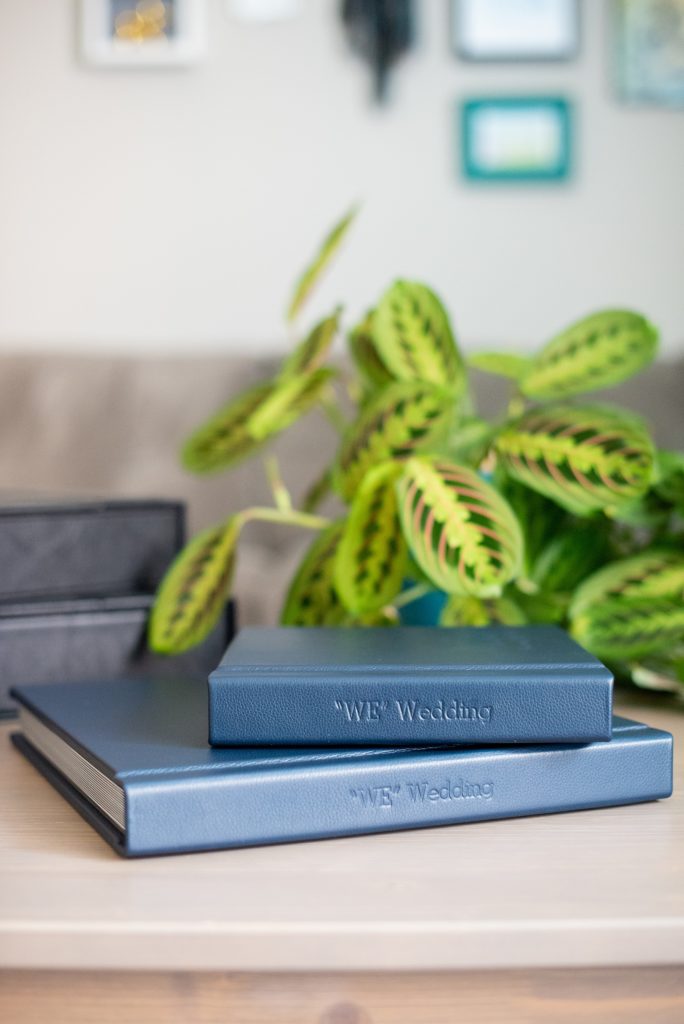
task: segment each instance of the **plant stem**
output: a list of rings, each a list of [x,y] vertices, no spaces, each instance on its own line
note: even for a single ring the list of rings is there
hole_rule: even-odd
[[[415,585],[403,591],[391,602],[391,606],[397,609],[405,606],[421,598],[434,590],[434,588],[426,584],[415,584]]]
[[[284,483],[280,471],[278,462],[275,456],[269,456],[264,461],[264,466],[266,474],[273,496],[276,507],[281,511],[288,511],[292,509],[292,501],[290,493]]]
[[[241,526],[251,521],[266,521],[279,523],[285,525],[293,525],[309,529],[320,530],[329,526],[331,521],[327,518],[309,514],[291,509],[285,509],[254,507],[237,514],[241,520]]]

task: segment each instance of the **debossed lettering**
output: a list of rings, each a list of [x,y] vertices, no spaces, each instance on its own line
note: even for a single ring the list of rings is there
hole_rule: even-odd
[[[490,705],[479,705],[467,703],[455,698],[451,699],[446,698],[427,703],[414,699],[398,699],[382,700],[360,699],[351,700],[335,699],[334,704],[336,711],[342,714],[348,723],[355,724],[381,721],[391,715],[400,723],[418,723],[435,722],[472,723],[484,726],[491,722],[494,708]]]
[[[351,798],[364,808],[392,808],[403,798],[414,804],[444,802],[466,800],[481,800],[487,802],[494,797],[494,784],[490,781],[475,782],[462,778],[446,779],[437,784],[425,781],[354,787],[349,790]]]

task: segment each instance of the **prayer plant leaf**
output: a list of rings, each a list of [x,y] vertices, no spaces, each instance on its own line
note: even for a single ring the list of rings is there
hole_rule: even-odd
[[[571,630],[577,640],[598,656],[615,661],[628,661],[654,653],[668,654],[684,641],[684,552],[672,549],[662,548],[647,551],[612,563],[595,573],[577,590],[569,610]]]
[[[668,548],[654,548],[611,563],[591,575],[575,593],[570,609],[570,615],[574,618],[581,614],[587,607],[600,604],[607,600],[622,599],[648,600],[654,598],[672,598],[684,601],[684,552]]]
[[[246,428],[249,435],[258,441],[264,441],[283,431],[311,409],[320,399],[330,380],[334,375],[334,371],[328,368],[322,368],[300,376],[280,378],[261,404],[256,408],[247,421]]]
[[[536,357],[529,371],[522,380],[521,389],[524,394],[534,399],[550,399],[563,398],[589,391],[611,387],[627,379],[645,367],[654,358],[658,343],[658,332],[642,315],[626,310],[609,310],[592,315],[574,324],[548,342]]]
[[[519,382],[529,370],[533,359],[505,352],[485,352],[472,354],[467,360],[468,365],[483,372],[503,376]]]
[[[322,243],[312,262],[308,265],[297,281],[287,312],[287,321],[291,323],[295,320],[316,284],[332,260],[343,240],[357,213],[358,208],[354,207],[332,228]]]
[[[386,463],[375,468],[366,475],[353,500],[336,555],[334,580],[337,592],[347,609],[356,615],[377,611],[391,602],[401,589],[407,563],[407,548],[399,522],[395,484],[402,468],[395,463]]]
[[[398,484],[399,508],[403,531],[416,562],[437,587],[447,592],[485,598],[499,596],[504,585],[517,575],[522,564],[523,543],[520,527],[510,507],[497,491],[470,468],[433,457],[414,457],[409,460]]]
[[[571,632],[575,639],[598,657],[610,662],[627,661],[662,652],[666,653],[674,646],[684,641],[684,605],[681,600],[667,597],[633,598],[621,597],[606,600],[586,607],[571,620]]]
[[[352,359],[365,387],[371,391],[387,386],[395,379],[382,361],[373,340],[373,314],[371,311],[361,323],[351,331],[348,337],[349,346]]]
[[[281,618],[282,624],[289,626],[306,626],[341,625],[346,616],[346,611],[339,598],[334,586],[334,576],[335,558],[345,522],[341,520],[334,523],[317,535],[304,556],[292,581],[286,598]]]
[[[486,626],[491,624],[512,625],[524,625],[527,621],[525,614],[513,600],[504,596],[497,598],[486,600],[470,596],[450,595],[442,611],[440,618],[440,625],[446,627],[475,626]]]
[[[375,313],[373,323],[373,341],[380,358],[393,376],[401,380],[430,382],[460,395],[464,392],[466,383],[464,362],[456,344],[447,313],[438,297],[424,284],[399,279],[384,294]]]
[[[453,396],[429,384],[417,382],[397,382],[387,387],[366,406],[347,432],[338,454],[335,472],[335,487],[345,500],[351,500],[367,471],[374,466],[389,459],[402,460],[433,445],[446,435],[455,415]]]
[[[280,374],[280,378],[291,377],[306,374],[318,369],[325,358],[338,331],[340,312],[339,310],[332,315],[318,322],[305,338],[285,361]]]
[[[541,591],[567,593],[573,591],[601,565],[605,563],[611,556],[607,525],[608,520],[575,521],[572,526],[553,537],[539,554],[533,565],[530,575],[531,580]]]
[[[501,431],[494,444],[507,474],[551,499],[567,510],[581,516],[601,510],[611,514],[646,492],[651,482],[654,468],[654,452],[651,440],[643,424],[635,417],[600,406],[549,405],[532,409]]]
[[[154,651],[165,654],[178,654],[201,642],[217,622],[229,593],[234,569],[236,544],[242,522],[236,515],[226,522],[203,531],[192,540],[177,557],[165,575],[156,598],[149,625],[149,644]]]
[[[213,472],[234,465],[255,453],[263,444],[248,433],[246,425],[250,417],[272,393],[275,386],[273,382],[261,383],[237,396],[191,435],[184,445],[181,455],[183,466],[194,473]]]

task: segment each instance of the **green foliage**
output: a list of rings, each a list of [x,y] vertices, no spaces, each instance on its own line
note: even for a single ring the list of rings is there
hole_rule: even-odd
[[[468,357],[466,364],[483,372],[502,376],[517,381],[521,380],[531,367],[532,361],[529,357],[525,357],[514,354],[502,352],[484,352],[474,354]]]
[[[306,337],[295,349],[282,365],[281,378],[296,377],[301,374],[308,374],[318,369],[326,357],[338,331],[340,315],[339,309],[334,314],[318,322]]]
[[[417,382],[395,382],[384,389],[363,409],[343,440],[336,463],[335,482],[337,489],[346,501],[352,498],[366,473],[374,466],[389,459],[404,460],[415,453],[436,445],[446,435],[454,415],[454,403],[450,395],[430,384]]]
[[[356,615],[379,610],[394,598],[401,588],[407,561],[407,547],[400,528],[395,483],[402,470],[394,461],[376,467],[366,474],[352,502],[337,552],[335,564],[335,585],[338,593],[347,609]]]
[[[642,423],[635,417],[601,406],[567,404],[535,407],[503,429],[496,439],[496,449],[507,472],[518,481],[548,497],[579,517],[603,510],[611,515],[622,506],[645,493],[651,483],[654,467],[654,452],[651,440]]]
[[[297,281],[287,312],[287,321],[291,323],[295,320],[312,291],[322,275],[329,265],[340,246],[357,213],[355,206],[332,228],[322,243],[312,262],[308,265]]]
[[[149,640],[151,648],[159,653],[180,653],[201,642],[209,633],[219,618],[230,588],[235,562],[235,548],[240,527],[239,517],[234,516],[225,523],[210,528],[197,535],[174,561],[161,586],[150,621]]]
[[[523,375],[521,385],[522,393],[534,399],[557,399],[614,386],[641,370],[655,357],[658,341],[658,332],[646,319],[635,313],[623,310],[612,310],[592,315],[576,323],[550,341],[535,358],[528,372]]]
[[[340,307],[301,336],[275,376],[232,399],[187,440],[182,455],[185,467],[200,474],[227,468],[257,453],[309,410],[320,407],[342,434],[336,451],[295,507],[271,454],[266,465],[274,506],[246,510],[193,539],[166,574],[149,625],[153,649],[172,654],[198,643],[215,623],[231,587],[238,534],[245,523],[258,519],[317,531],[290,584],[281,621],[292,626],[390,625],[399,620],[401,607],[433,588],[448,593],[440,624],[450,627],[547,621],[571,630],[580,642],[635,684],[684,694],[684,453],[655,450],[644,422],[624,410],[570,400],[576,395],[617,384],[645,367],[656,353],[657,332],[642,315],[621,309],[598,312],[570,326],[529,357],[506,352],[485,352],[469,357],[467,366],[509,379],[509,408],[491,421],[481,418],[469,397],[467,371],[442,302],[424,283],[397,279],[355,328],[345,328]],[[351,226],[353,211],[336,225],[297,284],[287,319],[294,320]],[[332,369],[328,360],[337,334],[346,335],[353,377]],[[340,381],[357,406],[353,419],[339,404]],[[338,502],[334,521],[315,512],[324,500]]]
[[[451,595],[444,606],[440,619],[440,625],[447,627],[470,626],[484,626],[497,624],[514,626],[526,624],[527,619],[522,609],[514,600],[507,596],[486,600],[470,596]]]
[[[345,609],[339,599],[334,584],[335,557],[344,527],[344,521],[337,521],[317,535],[307,551],[290,586],[285,602],[281,619],[283,626],[309,626],[340,625],[346,617]]]
[[[455,342],[448,316],[438,297],[427,286],[414,282],[398,280],[385,292],[374,314],[372,335],[375,347],[382,361],[392,374],[400,380],[429,382],[461,395],[465,388],[465,370],[463,361]]]
[[[510,507],[497,491],[470,468],[431,457],[414,457],[408,461],[398,485],[400,519],[413,557],[435,586],[449,593],[489,597],[499,596],[504,585],[518,574],[522,560],[522,536],[519,525]]]

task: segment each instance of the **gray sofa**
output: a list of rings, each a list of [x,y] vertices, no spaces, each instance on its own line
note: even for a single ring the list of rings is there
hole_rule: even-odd
[[[104,496],[180,496],[189,503],[191,529],[196,530],[248,505],[272,503],[259,458],[243,464],[229,472],[207,477],[192,476],[181,468],[176,454],[184,437],[231,396],[270,372],[273,364],[244,357],[98,357],[59,355],[7,355],[0,358],[0,482],[3,489],[27,492],[74,492]],[[301,530],[256,523],[247,526],[240,545],[236,589],[243,623],[274,623],[277,619],[284,590],[300,554],[310,537]],[[648,417],[662,446],[684,448],[684,361],[658,364],[607,397],[624,403]],[[335,431],[324,416],[314,411],[273,444],[285,480],[296,499],[326,463],[337,445]],[[475,381],[479,408],[490,413],[502,404],[504,394],[500,383],[479,374]]]

